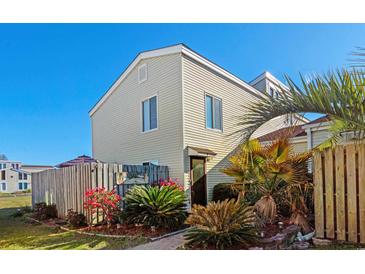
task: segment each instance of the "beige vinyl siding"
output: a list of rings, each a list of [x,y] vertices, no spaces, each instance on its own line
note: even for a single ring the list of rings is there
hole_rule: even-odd
[[[142,60],[121,83],[116,90],[91,117],[92,131],[93,157],[106,162],[114,162],[128,164],[140,164],[145,161],[157,160],[160,165],[168,165],[170,169],[170,176],[182,180],[183,174],[183,164],[182,113],[181,54],[169,55]],[[150,132],[142,132],[142,101],[157,94],[158,129]],[[147,64],[147,80],[140,84],[138,82],[138,67],[142,64]]]
[[[308,151],[308,149],[307,140],[302,140],[304,141],[298,142],[293,143],[293,148],[295,153],[302,153],[306,151]]]
[[[312,146],[315,147],[322,143],[330,137],[330,131],[329,133],[328,129],[322,129],[324,130],[320,130],[312,131]]]
[[[245,110],[244,106],[257,98],[248,91],[206,68],[187,57],[183,56],[182,60],[183,70],[183,85],[184,95],[183,99],[184,125],[184,147],[191,146],[212,149],[217,155],[207,162],[207,178],[208,200],[211,199],[213,187],[218,183],[233,182],[232,178],[223,174],[220,170],[227,165],[229,156],[239,143],[239,136],[230,134],[237,130],[236,125],[238,121],[236,116],[244,114]],[[215,130],[207,129],[205,125],[205,94],[212,95],[222,99],[223,132]],[[262,135],[273,130],[279,129],[276,126],[283,124],[282,119],[278,119],[273,123],[269,124],[262,128],[258,135]],[[185,183],[188,184],[189,180],[189,158],[185,149],[184,155],[185,161],[184,169],[185,177]]]

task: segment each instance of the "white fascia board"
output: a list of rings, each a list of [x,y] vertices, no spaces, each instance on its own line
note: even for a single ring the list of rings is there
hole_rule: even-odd
[[[282,87],[284,89],[288,90],[289,88],[283,83],[270,73],[271,72],[265,71],[249,83],[250,85],[254,85],[263,80],[266,79],[270,80],[270,81],[278,86]]]
[[[256,96],[261,96],[264,94],[247,83],[232,74],[226,70],[208,60],[200,55],[185,47],[182,48],[182,53],[196,61],[202,64],[216,72],[221,75],[225,77],[244,88]]]
[[[302,128],[306,130],[306,131],[310,129],[312,130],[310,131],[315,131],[327,129],[329,128],[330,124],[329,122],[319,122],[321,123],[311,124],[303,125]]]
[[[89,112],[90,118],[100,107],[134,68],[140,61],[144,59],[167,55],[179,53],[182,53],[187,56],[211,69],[221,75],[227,78],[242,87],[249,92],[257,97],[266,95],[256,89],[250,85],[219,66],[210,61],[193,51],[181,44],[177,45],[160,49],[148,51],[140,53],[121,75],[108,90]]]
[[[177,46],[173,46],[165,48],[149,51],[140,53],[114,83],[102,97],[89,112],[89,116],[91,117],[100,107],[109,97],[134,68],[141,60],[164,55],[168,55],[177,53],[181,52],[182,48],[182,45],[175,45]]]

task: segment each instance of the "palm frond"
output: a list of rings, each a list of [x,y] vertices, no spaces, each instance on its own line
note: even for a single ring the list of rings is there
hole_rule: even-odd
[[[301,88],[290,78],[286,76],[289,89],[282,89],[277,99],[263,95],[256,101],[248,105],[248,110],[239,118],[237,134],[239,134],[243,142],[247,141],[257,129],[272,119],[278,117],[288,114],[299,113],[313,113],[326,114],[334,121],[339,121],[346,125],[346,129],[356,132],[363,137],[365,130],[365,80],[364,73],[360,70],[354,69],[350,70],[342,69],[334,72],[330,72],[325,75],[314,75],[309,81],[301,74]]]

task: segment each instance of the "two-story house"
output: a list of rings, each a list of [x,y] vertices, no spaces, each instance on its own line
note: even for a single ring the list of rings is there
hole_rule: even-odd
[[[232,133],[238,130],[238,116],[245,114],[247,104],[256,100],[262,93],[273,96],[280,91],[279,86],[284,85],[269,73],[264,73],[250,83],[246,82],[182,44],[140,53],[89,112],[92,128],[92,149],[94,158],[103,161],[130,164],[139,164],[150,163],[169,166],[171,176],[184,185],[191,203],[204,204],[211,199],[213,187],[218,183],[231,182],[232,178],[220,172],[228,163],[228,158],[240,142],[240,136]],[[254,135],[260,136],[283,127],[292,122],[292,117],[279,117],[262,126]],[[298,124],[308,122],[304,118],[295,116],[295,120]]]
[[[31,189],[31,172],[37,172],[42,171],[46,169],[54,168],[50,166],[46,166],[22,165],[22,163],[18,161],[9,161],[5,155],[1,154],[0,157],[0,192],[7,193],[12,193],[20,191],[26,191]]]

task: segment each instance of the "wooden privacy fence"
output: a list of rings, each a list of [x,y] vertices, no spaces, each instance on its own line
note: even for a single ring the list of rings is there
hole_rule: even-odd
[[[32,205],[39,202],[43,202],[56,204],[59,217],[64,218],[67,214],[69,208],[81,213],[87,214],[83,207],[84,195],[87,189],[99,187],[104,187],[108,190],[116,189],[123,197],[126,190],[132,186],[117,185],[123,172],[127,172],[127,178],[136,177],[142,177],[146,174],[148,177],[148,184],[154,183],[153,178],[157,182],[161,179],[167,179],[169,175],[168,167],[164,166],[138,166],[100,163],[86,163],[59,169],[52,169],[36,173],[32,173]]]
[[[316,236],[322,238],[334,239],[344,241],[365,243],[365,144],[353,144],[339,145],[332,149],[327,149],[321,152],[315,152],[314,157],[314,190],[315,222]]]

